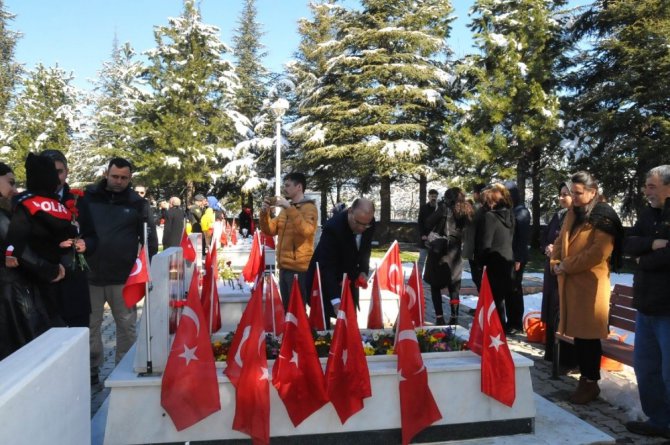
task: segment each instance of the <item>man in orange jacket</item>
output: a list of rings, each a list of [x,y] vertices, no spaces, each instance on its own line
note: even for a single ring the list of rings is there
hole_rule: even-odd
[[[284,307],[287,308],[294,274],[298,275],[303,301],[307,300],[307,293],[306,273],[314,248],[314,237],[316,232],[318,217],[318,211],[314,201],[305,198],[306,178],[304,174],[295,172],[287,174],[284,178],[283,188],[285,197],[266,198],[261,207],[259,221],[261,230],[265,235],[272,236],[278,235],[278,241],[276,245],[276,255],[279,271],[279,277],[280,291]],[[273,218],[270,210],[275,207],[281,208],[280,214]]]

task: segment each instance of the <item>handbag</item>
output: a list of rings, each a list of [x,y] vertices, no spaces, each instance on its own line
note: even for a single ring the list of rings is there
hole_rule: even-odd
[[[540,311],[531,311],[524,316],[523,322],[523,326],[526,333],[527,339],[529,342],[540,343],[546,343],[546,324],[540,320]]]
[[[449,245],[449,241],[448,236],[441,235],[441,233],[444,233],[445,225],[448,231],[448,219],[445,214],[440,220],[433,229],[432,229],[427,238],[427,244],[430,251],[436,254],[440,255],[444,253],[448,250]]]

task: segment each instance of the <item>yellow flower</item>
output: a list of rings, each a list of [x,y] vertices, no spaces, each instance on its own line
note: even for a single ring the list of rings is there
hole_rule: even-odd
[[[394,348],[393,347],[389,347],[391,348],[387,349],[386,353],[387,355],[391,355],[395,354]]]
[[[365,346],[364,349],[365,355],[367,356],[371,356],[375,354],[375,350],[373,347],[369,346]]]

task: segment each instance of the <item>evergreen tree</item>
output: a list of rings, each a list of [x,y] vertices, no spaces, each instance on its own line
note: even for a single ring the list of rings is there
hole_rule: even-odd
[[[268,154],[273,146],[271,137],[272,127],[267,104],[267,84],[268,72],[261,62],[267,53],[260,41],[263,34],[261,27],[256,18],[255,0],[246,0],[233,39],[236,70],[240,86],[236,93],[236,100],[239,128],[234,148],[225,151],[224,157],[229,161],[224,168],[222,182],[218,189],[225,192],[238,191],[249,193],[266,185],[271,162]]]
[[[334,55],[326,61],[326,72],[311,97],[312,103],[319,103],[328,118],[321,122],[324,139],[322,146],[311,150],[309,155],[314,161],[324,165],[336,161],[350,160],[348,169],[349,175],[356,171],[360,187],[365,190],[378,181],[381,183],[381,233],[390,220],[390,183],[396,177],[413,172],[424,158],[429,146],[439,143],[439,135],[432,124],[437,116],[443,123],[445,106],[444,93],[450,78],[443,65],[452,9],[449,0],[428,0],[420,2],[405,0],[390,2],[383,0],[363,0],[361,11],[350,11],[339,25],[338,40],[332,42]]]
[[[225,53],[230,49],[219,40],[219,28],[203,23],[193,0],[185,0],[183,13],[178,18],[170,18],[167,26],[157,27],[154,32],[157,47],[147,52],[150,62],[144,77],[153,91],[152,96],[144,103],[138,105],[138,121],[135,127],[136,150],[132,153],[132,158],[145,182],[155,185],[169,182],[186,186],[186,200],[191,198],[197,186],[206,191],[220,175],[223,165],[221,154],[224,148],[232,145],[236,136],[235,125],[240,123],[234,110],[235,94],[239,84],[232,65],[221,57]]]
[[[462,117],[458,125],[448,127],[450,153],[458,160],[457,169],[478,181],[508,178],[516,178],[523,199],[527,178],[531,178],[533,193],[532,212],[537,239],[540,213],[541,180],[550,160],[559,155],[557,133],[561,124],[558,91],[557,69],[564,46],[564,40],[557,14],[564,1],[518,0],[502,2],[495,0],[476,0],[472,10],[473,19],[471,25],[480,53],[467,57],[458,70],[467,82],[468,90],[461,105]]]
[[[94,83],[94,95],[91,100],[92,110],[92,117],[86,140],[72,147],[71,152],[72,183],[83,183],[92,181],[105,169],[109,160],[116,156],[122,156],[136,144],[132,134],[133,124],[136,120],[135,109],[144,99],[139,82],[139,78],[144,68],[141,62],[135,60],[136,54],[129,42],[119,46],[116,36],[113,42],[113,48],[110,60],[104,62]]]
[[[14,53],[16,44],[20,34],[9,29],[8,24],[16,17],[5,9],[4,1],[0,0],[0,119],[4,116],[13,93],[15,85],[20,76],[21,70],[20,65],[14,61]]]
[[[16,176],[21,179],[25,178],[24,161],[29,152],[37,152],[49,148],[56,148],[67,153],[74,135],[81,125],[81,112],[78,92],[71,84],[73,77],[58,67],[48,68],[39,63],[34,70],[29,71],[22,83],[22,89],[16,100],[15,105],[8,111],[9,132],[10,136],[6,142],[10,149],[7,155],[7,160],[14,168]]]
[[[355,169],[347,159],[329,159],[326,163],[318,156],[312,156],[313,150],[324,147],[330,137],[326,137],[329,118],[328,109],[322,102],[326,97],[327,65],[329,60],[337,55],[336,48],[342,19],[348,12],[334,0],[328,0],[323,2],[313,2],[308,5],[314,17],[300,19],[297,26],[302,39],[295,60],[287,65],[290,80],[296,85],[294,93],[295,114],[299,117],[292,123],[291,142],[297,148],[296,165],[298,169],[309,173],[311,187],[321,192],[321,216],[324,221],[328,215],[328,200],[330,191],[334,186],[338,192],[335,201],[339,201],[339,189],[342,185],[356,176]],[[327,91],[334,94],[334,87]]]
[[[645,203],[640,189],[645,181],[646,172],[654,166],[670,163],[670,83],[670,3],[664,0],[595,1],[574,25],[575,39],[586,38],[589,42],[574,58],[574,71],[569,74],[567,81],[572,93],[568,102],[572,120],[570,126],[576,138],[572,153],[577,160],[578,167],[590,169],[598,176],[606,194],[611,197],[623,193],[623,207],[626,212],[640,207]]]

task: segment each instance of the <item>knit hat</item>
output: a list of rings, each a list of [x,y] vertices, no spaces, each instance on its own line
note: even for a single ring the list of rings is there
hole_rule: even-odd
[[[198,201],[204,201],[205,199],[205,197],[201,194],[196,194],[194,198],[194,201],[200,202]]]
[[[52,158],[45,156],[41,156],[29,153],[25,161],[26,177],[26,187],[29,192],[36,194],[44,194],[51,195],[55,193],[60,182],[54,162]]]

